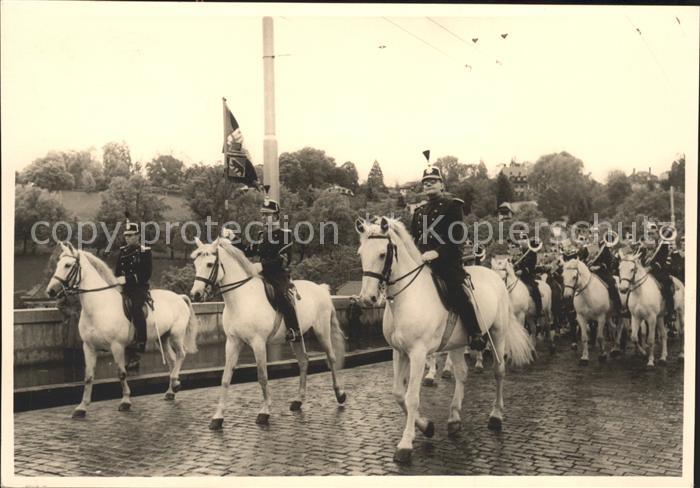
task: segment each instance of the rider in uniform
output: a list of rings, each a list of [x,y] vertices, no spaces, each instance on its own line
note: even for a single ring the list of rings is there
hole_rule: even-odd
[[[671,247],[671,252],[669,258],[669,267],[671,275],[675,277],[684,283],[684,271],[685,265],[684,252],[682,246],[680,250],[673,245]],[[683,244],[683,238],[681,238],[681,247]]]
[[[542,248],[542,244],[535,238],[528,241],[526,240],[528,250],[524,251],[520,258],[514,263],[513,268],[519,276],[520,280],[526,285],[535,304],[536,312],[536,317],[539,317],[542,311],[542,298],[536,280],[536,275],[535,270],[537,266],[537,252]]]
[[[291,248],[293,240],[292,230],[280,226],[280,205],[274,200],[266,197],[260,210],[265,219],[266,229],[259,232],[256,242],[247,248],[246,255],[251,256],[256,256],[260,258],[261,273],[264,279],[274,287],[274,300],[276,305],[283,317],[287,328],[286,337],[287,342],[297,342],[301,340],[301,336],[293,298],[294,291],[288,267],[291,262]]]
[[[668,266],[668,261],[670,250],[670,243],[676,230],[669,226],[663,226],[660,231],[654,233],[652,237],[659,236],[655,244],[656,247],[652,255],[647,259],[645,264],[650,267],[650,273],[654,276],[661,286],[661,291],[666,307],[666,319],[669,320],[672,316],[674,309],[674,300],[673,298],[675,287],[670,276]]]
[[[613,315],[619,314],[622,308],[620,298],[614,278],[612,273],[614,265],[614,257],[611,249],[616,243],[617,237],[615,233],[609,231],[599,243],[599,249],[596,255],[588,264],[589,268],[606,283],[608,290],[609,297],[613,306]]]
[[[462,266],[461,243],[465,241],[465,228],[461,224],[463,217],[463,200],[444,195],[444,186],[440,168],[430,165],[424,170],[422,178],[423,188],[429,200],[414,211],[411,227],[411,233],[418,248],[422,254],[422,260],[428,263],[433,273],[444,280],[447,286],[448,304],[458,314],[470,337],[469,348],[475,350],[482,350],[486,347],[473,307],[468,296],[463,287],[468,274]]]
[[[152,271],[152,261],[151,248],[139,244],[139,237],[140,232],[138,224],[127,221],[124,236],[126,244],[119,249],[115,273],[119,283],[123,285],[122,293],[130,299],[131,307],[131,317],[136,331],[134,341],[127,349],[129,356],[128,368],[137,367],[139,359],[138,353],[145,352],[146,334],[146,321],[143,308],[149,297],[149,282]]]

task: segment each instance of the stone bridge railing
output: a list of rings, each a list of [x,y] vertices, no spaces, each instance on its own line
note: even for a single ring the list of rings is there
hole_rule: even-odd
[[[35,308],[31,309],[15,309],[14,314],[14,365],[29,365],[60,362],[66,357],[66,353],[82,347],[77,328],[77,319],[65,316],[58,308]],[[381,334],[381,325],[383,313],[383,307],[364,308],[360,311],[351,309],[349,296],[334,296],[333,301],[337,311],[339,320],[346,336],[353,337]],[[200,323],[198,343],[202,344],[223,343],[225,339],[222,331],[221,320],[224,302],[211,302],[209,303],[194,303],[193,307]]]

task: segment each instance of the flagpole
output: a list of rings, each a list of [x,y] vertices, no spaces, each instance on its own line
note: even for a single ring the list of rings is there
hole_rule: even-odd
[[[675,228],[675,222],[674,201],[674,187],[670,185],[670,201],[671,221],[672,224]]]
[[[263,60],[264,82],[264,98],[265,130],[263,151],[264,175],[264,184],[270,186],[269,194],[271,198],[280,202],[278,149],[275,131],[275,108],[274,85],[274,50],[273,21],[272,17],[263,17]]]

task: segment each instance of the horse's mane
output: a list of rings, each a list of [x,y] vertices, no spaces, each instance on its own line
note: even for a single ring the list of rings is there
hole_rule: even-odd
[[[244,252],[233,245],[232,243],[225,239],[219,239],[219,246],[223,248],[234,260],[236,260],[248,275],[254,276],[258,275],[257,269],[249,259],[245,256]]]
[[[118,284],[115,276],[108,265],[103,261],[91,253],[83,250],[78,252],[86,258],[95,269],[102,279],[109,285],[114,285]]]
[[[401,221],[391,218],[386,218],[389,224],[389,233],[393,240],[397,240],[403,243],[406,249],[413,260],[419,263],[421,262],[421,254],[416,246],[412,237]]]

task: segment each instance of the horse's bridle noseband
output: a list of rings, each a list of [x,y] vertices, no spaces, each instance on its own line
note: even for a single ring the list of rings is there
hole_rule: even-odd
[[[367,236],[367,239],[387,239],[386,255],[382,271],[381,273],[363,270],[362,276],[378,279],[380,286],[384,284],[387,288],[397,283],[410,275],[415,274],[415,276],[402,288],[396,293],[392,295],[387,295],[387,300],[392,300],[411,285],[425,265],[425,262],[419,265],[407,273],[394,280],[390,280],[390,276],[394,258],[398,261],[398,250],[396,246],[388,235],[375,234]]]
[[[629,283],[630,288],[625,292],[628,293],[640,287],[648,277],[649,273],[647,273],[638,283],[636,279],[635,281],[636,274],[638,270],[638,267],[636,259],[624,258],[619,261],[625,261],[634,263],[634,270],[631,278],[624,278],[620,277],[620,284],[625,281]],[[636,284],[636,286],[632,286]]]
[[[117,287],[119,284],[108,285],[104,287],[89,289],[85,289],[79,288],[82,279],[82,275],[80,261],[80,254],[68,256],[76,260],[65,278],[62,278],[55,274],[51,278],[58,280],[62,288],[57,297],[76,295],[85,293],[101,291]]]
[[[195,281],[200,281],[205,283],[205,293],[209,294],[208,289],[210,290],[217,287],[219,268],[224,266],[220,262],[218,250],[214,253],[215,257],[215,260],[213,268],[208,278],[205,278],[195,275]],[[253,274],[241,280],[231,283],[229,283],[218,286],[218,292],[211,296],[221,296],[226,293],[234,290],[242,286],[254,278]]]
[[[592,276],[590,276],[588,281],[584,286],[580,288],[576,292],[576,288],[578,285],[578,281],[580,276],[580,272],[577,265],[576,272],[576,274],[573,285],[568,285],[564,282],[564,290],[568,289],[566,288],[571,288],[573,293],[577,295],[581,294],[588,286],[591,282]]]

